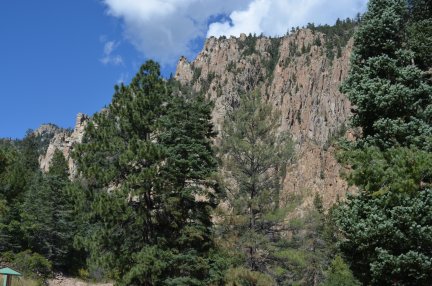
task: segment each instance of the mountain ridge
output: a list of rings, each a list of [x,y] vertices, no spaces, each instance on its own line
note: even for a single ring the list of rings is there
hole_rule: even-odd
[[[351,106],[349,101],[339,90],[339,86],[348,73],[353,40],[348,40],[344,46],[333,47],[332,53],[334,58],[329,57],[327,37],[324,33],[311,29],[301,29],[283,37],[277,38],[249,36],[243,34],[239,37],[221,38],[217,39],[213,37],[207,39],[202,50],[194,60],[190,62],[184,57],[179,58],[174,79],[196,92],[205,94],[206,98],[214,102],[212,118],[216,131],[220,133],[226,112],[236,106],[240,94],[257,90],[282,114],[281,131],[289,131],[296,143],[296,160],[289,166],[280,203],[286,202],[291,194],[300,194],[307,197],[304,204],[308,205],[312,204],[314,193],[322,194],[324,204],[329,207],[340,197],[344,197],[349,188],[340,175],[342,168],[335,158],[335,150],[331,145],[333,138],[341,136],[354,137],[346,128],[346,123],[351,114]],[[81,143],[86,125],[90,119],[87,115],[78,114],[75,128],[71,135],[59,131],[51,141],[45,155],[41,156],[39,160],[41,168],[47,172],[49,163],[56,149],[61,150],[68,161],[71,177],[76,175],[76,166],[70,156],[74,145]]]

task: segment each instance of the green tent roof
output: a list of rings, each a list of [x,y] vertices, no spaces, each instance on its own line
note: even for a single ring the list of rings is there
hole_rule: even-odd
[[[4,268],[0,269],[0,274],[6,275],[10,275],[21,276],[21,273],[15,271],[15,270],[8,268]]]

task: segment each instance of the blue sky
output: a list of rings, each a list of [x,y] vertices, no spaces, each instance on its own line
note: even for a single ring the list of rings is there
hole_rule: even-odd
[[[122,40],[122,24],[116,18],[106,16],[104,5],[95,0],[76,0],[72,1],[58,0],[7,0],[0,3],[0,62],[0,99],[2,118],[0,122],[0,137],[22,137],[28,128],[34,129],[43,123],[51,122],[60,126],[69,127],[73,126],[77,112],[92,114],[111,101],[114,84],[123,78],[130,77],[144,57],[132,46]],[[122,55],[124,63],[120,64],[102,63],[105,42],[110,40],[120,42],[115,52]]]
[[[282,36],[291,26],[304,25],[309,22],[322,23],[333,23],[338,18],[352,16],[365,9],[366,0],[157,0],[5,0],[0,2],[0,103],[2,116],[0,120],[0,137],[22,138],[28,128],[35,129],[43,123],[53,123],[63,127],[73,127],[77,112],[83,112],[90,115],[99,110],[110,102],[115,84],[123,81],[128,82],[146,58],[153,58],[161,63],[166,76],[173,72],[178,59],[182,54],[192,60],[201,48],[206,36],[234,35],[238,36],[240,32]]]

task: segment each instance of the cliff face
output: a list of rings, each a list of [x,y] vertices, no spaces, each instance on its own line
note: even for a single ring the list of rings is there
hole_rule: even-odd
[[[327,55],[326,38],[323,34],[305,29],[283,38],[249,37],[243,35],[239,38],[210,38],[206,42],[203,50],[192,63],[182,57],[178,63],[175,78],[198,92],[204,92],[215,104],[212,117],[217,130],[221,130],[226,111],[234,107],[241,93],[258,90],[265,100],[271,104],[282,113],[282,130],[288,130],[296,142],[297,161],[289,168],[284,185],[284,196],[294,193],[322,194],[326,205],[333,203],[337,196],[343,196],[348,188],[346,182],[339,177],[341,167],[334,158],[334,149],[330,147],[332,138],[345,133],[345,124],[350,115],[350,101],[338,91],[340,84],[348,74],[350,56],[352,48],[352,41],[335,53],[339,54],[331,60]],[[311,198],[305,203],[311,203]]]
[[[63,129],[59,129],[53,130],[54,134],[50,142],[45,154],[39,157],[39,164],[41,169],[45,172],[49,170],[50,163],[52,159],[54,154],[57,149],[61,151],[67,160],[69,169],[70,177],[74,177],[77,173],[77,169],[75,164],[71,157],[71,153],[73,149],[75,144],[81,144],[84,133],[85,128],[90,118],[86,114],[79,113],[77,116],[74,130],[71,132]],[[37,130],[42,129],[38,128]]]
[[[178,62],[175,78],[183,84],[198,92],[203,92],[215,105],[211,116],[217,130],[221,130],[226,112],[236,106],[240,94],[256,90],[282,114],[281,130],[289,131],[296,143],[296,161],[289,167],[285,181],[281,201],[287,200],[291,193],[307,195],[306,204],[310,204],[315,193],[321,194],[326,206],[332,204],[338,196],[344,197],[348,189],[347,183],[340,176],[341,167],[334,158],[334,150],[331,146],[332,139],[343,134],[350,136],[345,130],[345,124],[350,115],[350,103],[346,97],[339,92],[339,86],[348,73],[350,56],[352,48],[352,41],[329,54],[337,56],[328,56],[329,49],[324,34],[304,29],[282,38],[250,37],[243,35],[238,38],[209,38],[201,52],[194,61],[189,62],[183,57]],[[55,149],[60,149],[68,160],[71,176],[76,175],[76,167],[70,156],[74,146],[82,141],[84,129],[90,118],[80,113],[73,133],[58,130],[52,139],[45,155],[40,158],[41,169],[47,171]]]

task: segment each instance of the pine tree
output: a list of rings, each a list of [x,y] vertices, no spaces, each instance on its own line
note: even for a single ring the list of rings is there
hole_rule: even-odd
[[[216,166],[210,145],[213,134],[210,122],[210,108],[206,103],[193,98],[172,96],[169,85],[161,78],[158,64],[148,60],[142,67],[130,85],[117,87],[112,102],[106,110],[96,115],[86,130],[83,144],[78,147],[75,155],[80,171],[88,184],[87,196],[92,202],[86,219],[91,227],[86,236],[86,246],[92,255],[93,260],[110,272],[120,285],[206,285],[210,276],[211,223],[210,212],[215,205],[214,196],[211,192],[213,185],[209,179]]]
[[[29,249],[42,255],[48,259],[52,259],[55,252],[55,247],[54,243],[55,237],[55,223],[53,215],[55,208],[53,201],[53,193],[48,183],[44,178],[42,173],[38,172],[34,176],[21,208],[21,228],[24,234],[25,239],[27,243],[24,249]]]
[[[432,236],[430,229],[432,222],[432,190],[423,190],[416,196],[411,196],[406,193],[395,194],[390,192],[380,196],[372,197],[364,193],[356,197],[351,197],[348,202],[337,209],[336,214],[339,227],[343,230],[344,237],[340,242],[342,250],[352,265],[352,270],[363,283],[369,285],[429,285],[432,278],[431,268]]]
[[[23,160],[26,167],[27,168],[32,171],[36,171],[39,170],[39,163],[38,159],[42,151],[41,141],[41,137],[35,134],[32,129],[28,129],[25,136],[21,141],[17,141],[17,146],[23,156],[22,160]]]
[[[5,170],[5,169],[7,165],[7,159],[5,153],[5,151],[1,149],[0,150],[0,176],[2,175]]]
[[[330,267],[327,273],[326,281],[324,282],[323,286],[359,286],[360,284],[354,277],[348,266],[340,256],[336,256],[332,262]]]
[[[56,150],[50,164],[49,172],[46,175],[46,179],[51,189],[53,205],[54,205],[53,219],[55,223],[54,229],[55,231],[55,237],[53,243],[55,247],[55,251],[52,258],[50,259],[55,269],[60,269],[67,272],[77,266],[73,264],[78,262],[73,258],[77,253],[73,246],[73,240],[77,230],[76,220],[74,214],[74,202],[70,195],[69,190],[71,182],[69,180],[69,171],[67,162],[62,152],[58,150]]]
[[[15,142],[4,142],[0,147],[3,157],[3,171],[0,175],[0,199],[3,205],[2,212],[0,219],[0,251],[20,251],[25,244],[22,231],[20,225],[20,212],[21,206],[33,176],[33,172],[26,163],[26,161],[20,149],[16,147]]]
[[[320,195],[316,194],[314,200],[313,207],[303,208],[300,216],[298,209],[298,205],[304,205],[304,197],[300,195],[291,195],[286,198],[288,202],[285,208],[285,217],[290,219],[285,219],[280,229],[286,236],[280,237],[275,241],[273,252],[276,259],[274,264],[278,266],[273,268],[274,274],[276,279],[277,285],[309,285],[314,286],[321,285],[325,278],[325,271],[329,266],[331,261],[338,252],[336,247],[335,226],[330,215],[325,213],[322,200]],[[333,211],[329,209],[329,214]]]
[[[424,11],[431,11],[426,6],[428,1],[380,0],[371,0],[355,39],[355,43],[350,74],[342,89],[346,92],[354,105],[353,125],[362,129],[362,135],[354,145],[348,145],[340,157],[352,170],[347,177],[350,183],[356,185],[361,193],[357,196],[349,197],[346,203],[341,203],[334,212],[337,224],[341,232],[341,249],[349,262],[355,275],[363,284],[380,285],[426,285],[430,282],[431,240],[429,229],[431,222],[429,214],[432,205],[429,198],[432,181],[432,158],[429,154],[432,150],[432,86],[427,72],[429,55],[422,54],[416,45],[421,42],[414,31],[415,25],[426,18],[430,19],[432,15],[425,16]],[[429,29],[420,29],[424,36],[430,34]]]
[[[343,86],[342,91],[346,93],[354,106],[353,125],[362,128],[363,138],[358,142],[363,144],[368,142],[385,148],[393,146],[409,146],[413,145],[425,150],[432,150],[432,86],[424,73],[417,65],[413,65],[414,53],[406,48],[406,22],[409,16],[406,0],[370,0],[367,13],[366,13],[355,37],[355,44],[351,64],[351,71],[347,80]]]
[[[341,249],[352,266],[353,273],[365,284],[381,285],[428,285],[431,278],[429,268],[430,268],[432,239],[429,229],[432,222],[430,215],[432,204],[430,199],[432,183],[432,153],[416,149],[403,147],[382,150],[374,146],[365,148],[351,150],[346,153],[348,159],[345,163],[352,166],[352,170],[347,178],[349,182],[359,187],[360,195],[349,197],[346,203],[339,205],[334,213],[342,238],[340,242]]]
[[[288,136],[282,133],[278,135],[277,132],[280,125],[280,118],[278,113],[272,111],[272,107],[268,104],[262,102],[261,96],[257,93],[252,93],[240,97],[239,107],[228,114],[224,124],[220,149],[223,166],[224,185],[226,190],[226,195],[223,199],[228,205],[228,210],[220,227],[224,240],[233,241],[231,246],[238,252],[242,253],[244,258],[243,268],[253,273],[261,273],[267,275],[271,272],[271,260],[276,260],[272,252],[277,234],[276,226],[283,217],[279,210],[279,194],[283,178],[285,174],[285,167],[288,163],[292,155],[292,145]]]
[[[415,64],[419,66],[423,70],[429,70],[432,66],[432,2],[427,0],[409,0],[410,18],[408,22],[407,33],[408,40],[407,41],[408,47],[415,53]]]
[[[345,153],[341,161],[347,165],[352,166],[352,171],[348,174],[347,178],[350,183],[359,187],[360,191],[369,195],[376,196],[389,192],[415,194],[432,186],[432,153],[412,148],[393,148],[383,151],[373,145],[372,147],[350,150]]]
[[[68,176],[68,168],[63,154],[58,150],[56,150],[50,165],[49,172],[45,175],[37,172],[27,193],[21,209],[21,226],[27,242],[27,248],[42,255],[51,261],[55,269],[65,271],[70,264],[70,255],[73,250],[72,246],[75,229],[72,201],[66,191],[69,183]]]

